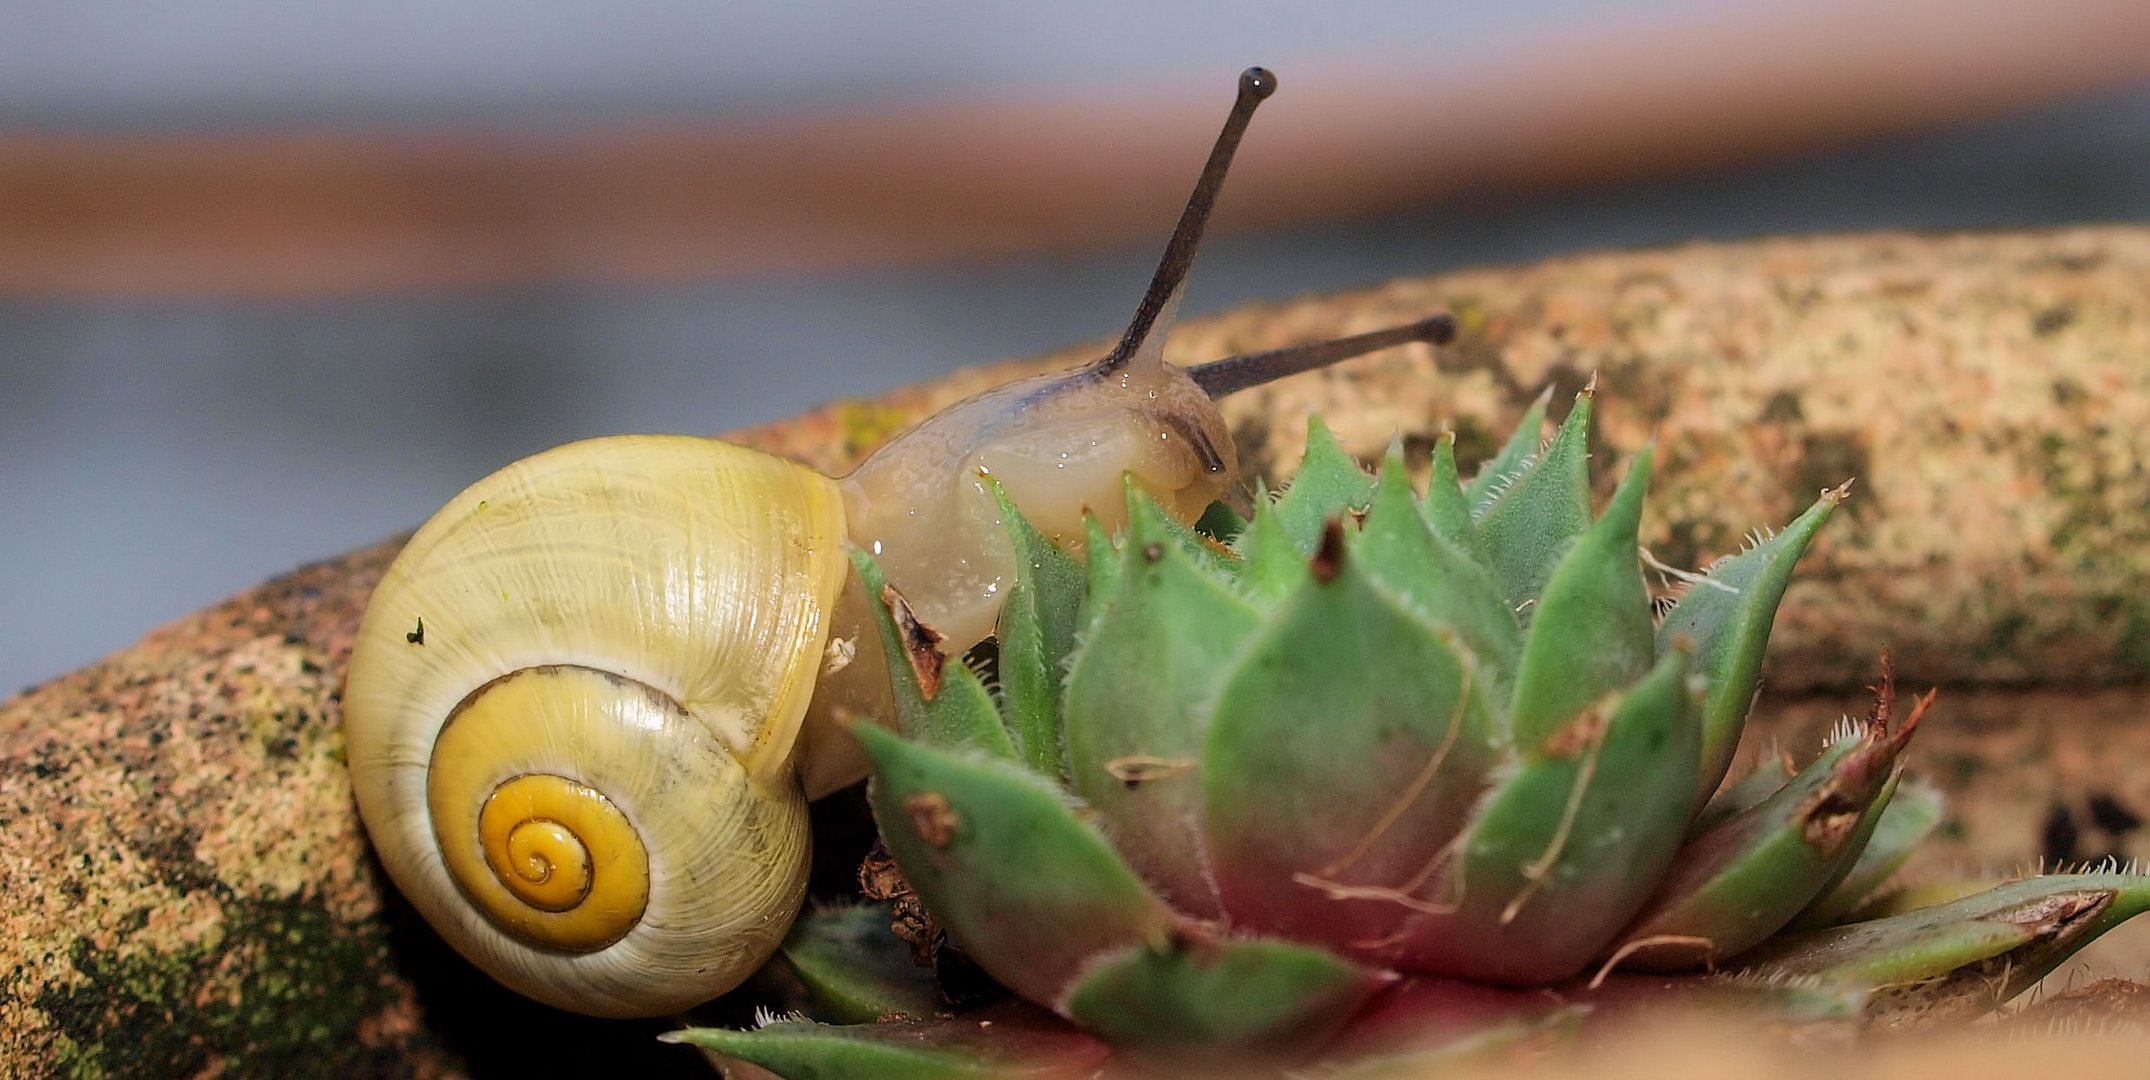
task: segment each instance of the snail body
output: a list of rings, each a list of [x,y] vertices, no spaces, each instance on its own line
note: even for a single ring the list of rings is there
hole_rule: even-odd
[[[1060,542],[1077,545],[1087,513],[1115,523],[1128,475],[1185,521],[1238,484],[1235,449],[1212,400],[1223,393],[1402,342],[1445,340],[1445,318],[1182,370],[1162,363],[1162,342],[1206,218],[1247,118],[1275,81],[1252,68],[1160,267],[1118,348],[1085,368],[1013,382],[957,404],[898,436],[842,479],[722,441],[681,436],[623,436],[569,444],[512,464],[461,493],[416,532],[374,591],[355,643],[343,699],[349,766],[360,810],[385,868],[430,924],[464,956],[517,992],[562,1008],[612,1017],[671,1013],[731,989],[764,961],[786,932],[804,894],[809,845],[805,802],[865,775],[848,722],[889,719],[887,670],[847,548],[871,552],[920,620],[957,652],[989,636],[1017,567],[990,485],[997,482],[1029,520]]]

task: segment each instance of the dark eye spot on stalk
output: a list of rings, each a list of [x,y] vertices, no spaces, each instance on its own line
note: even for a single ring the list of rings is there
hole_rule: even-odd
[[[1151,542],[1144,547],[1142,554],[1146,562],[1153,563],[1160,562],[1164,554],[1164,548],[1162,542]]]
[[[1332,517],[1326,521],[1320,543],[1310,563],[1311,574],[1317,583],[1325,585],[1334,581],[1342,572],[1345,554],[1343,525],[1339,518]]]
[[[422,617],[418,617],[415,629],[406,633],[406,640],[409,644],[423,646],[425,642],[425,630]]]
[[[924,700],[931,701],[936,698],[941,685],[946,656],[939,647],[945,636],[919,622],[904,597],[892,586],[884,585],[880,596],[890,612]]]

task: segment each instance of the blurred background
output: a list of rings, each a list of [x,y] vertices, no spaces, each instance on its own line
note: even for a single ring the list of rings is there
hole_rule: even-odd
[[[1248,137],[1187,301],[1190,314],[1468,265],[1524,261],[1577,250],[1814,231],[1981,228],[2150,218],[2150,5],[2138,0],[1509,0],[1501,5],[1399,0],[1337,6],[1270,3],[1015,5],[962,0],[923,11],[843,0],[758,6],[683,0],[378,0],[361,6],[201,0],[184,5],[16,0],[0,21],[0,696],[99,657],[160,623],[277,573],[411,528],[463,485],[514,458],[580,436],[633,431],[713,432],[978,363],[1113,335],[1132,308],[1246,64],[1275,67],[1283,87]]]

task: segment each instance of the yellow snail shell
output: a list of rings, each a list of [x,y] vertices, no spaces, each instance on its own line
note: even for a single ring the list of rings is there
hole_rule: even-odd
[[[793,777],[792,752],[826,645],[830,611],[849,571],[841,501],[833,482],[801,466],[714,440],[645,436],[574,443],[513,464],[462,493],[414,536],[373,595],[354,650],[343,709],[359,805],[379,854],[402,891],[460,952],[516,991],[551,1004],[599,1015],[647,1015],[677,1010],[725,992],[758,966],[785,932],[804,892],[808,838],[804,796]]]

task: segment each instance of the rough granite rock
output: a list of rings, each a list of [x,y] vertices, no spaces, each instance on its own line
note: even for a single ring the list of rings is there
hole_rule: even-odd
[[[1379,326],[1447,307],[1459,315],[1461,341],[1439,352],[1416,346],[1244,395],[1227,407],[1251,473],[1296,457],[1308,412],[1320,411],[1353,451],[1374,459],[1394,435],[1422,462],[1440,430],[1457,430],[1465,461],[1479,456],[1545,382],[1569,394],[1595,371],[1603,388],[1600,481],[1654,434],[1661,456],[1647,539],[1660,561],[1691,566],[1734,548],[1748,527],[1785,521],[1823,486],[1859,477],[1849,513],[1825,533],[1783,606],[1768,679],[1779,730],[1807,732],[1891,642],[1904,680],[1957,686],[1917,758],[1963,801],[1949,855],[2005,863],[2053,853],[2054,815],[2112,825],[2099,800],[2150,813],[2150,739],[2134,730],[2150,707],[2150,477],[2150,229],[2125,227],[2019,234],[1798,239],[1568,258],[1526,268],[1471,271],[1233,313],[1185,325],[1170,350],[1182,362]],[[396,548],[393,541],[283,577],[156,631],[134,647],[0,704],[0,1035],[0,1074],[452,1074],[514,1065],[699,1070],[693,1056],[649,1041],[662,1026],[584,1022],[512,999],[451,956],[392,894],[367,853],[342,770],[337,700],[342,668],[365,596]],[[959,374],[871,402],[845,402],[734,437],[835,470],[926,411],[1018,372],[1080,359],[1075,353]],[[2143,853],[2135,830],[2121,829],[2070,856]]]

